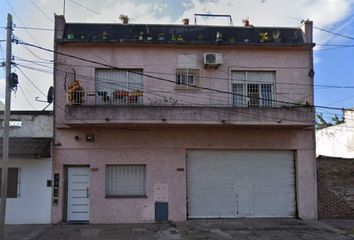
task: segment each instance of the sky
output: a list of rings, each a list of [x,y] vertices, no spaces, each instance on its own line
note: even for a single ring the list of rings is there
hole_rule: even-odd
[[[105,23],[120,22],[119,15],[124,14],[128,15],[131,23],[141,23],[180,24],[183,18],[188,18],[194,23],[194,13],[231,14],[235,26],[242,26],[242,19],[247,17],[252,25],[261,26],[298,27],[302,19],[311,19],[314,23],[314,41],[318,44],[314,50],[315,80],[315,85],[354,86],[354,0],[212,0],[100,0],[66,0],[65,7],[65,17],[67,22],[101,22]],[[24,41],[48,48],[53,48],[53,31],[25,30],[20,27],[53,28],[54,13],[63,14],[64,0],[0,0],[0,61],[4,61],[6,43],[2,41],[6,38],[6,23],[7,13],[12,13],[15,26],[14,35]],[[19,88],[16,93],[12,93],[12,110],[42,110],[47,104],[36,100],[45,100],[48,89],[53,83],[53,78],[48,61],[53,59],[52,54],[20,45],[13,44],[14,61],[20,68],[12,68],[19,76]],[[345,108],[354,108],[354,88],[334,88],[315,86],[315,105]],[[208,24],[229,25],[228,19],[198,19],[198,24]],[[4,68],[0,68],[0,99],[4,99]],[[339,111],[320,109],[316,109],[323,113],[327,119]],[[348,38],[318,30],[317,27],[347,36]],[[46,71],[45,73],[29,69],[33,67],[40,68]],[[37,61],[37,65],[20,60],[22,59]],[[350,45],[346,47],[327,46],[329,45]]]

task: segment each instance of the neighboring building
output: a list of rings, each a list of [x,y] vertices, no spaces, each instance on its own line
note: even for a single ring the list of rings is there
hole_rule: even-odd
[[[344,123],[324,128],[316,131],[316,154],[319,155],[338,158],[354,158],[354,109],[352,110],[348,110],[344,111]]]
[[[318,189],[318,218],[354,218],[354,190],[353,186],[354,180],[354,158],[349,159],[334,157],[318,156],[317,161]]]
[[[51,215],[51,195],[52,191],[51,184],[52,173],[51,144],[53,133],[53,117],[51,111],[11,111],[10,128],[8,174],[8,183],[6,217],[5,224],[46,224],[50,223]],[[1,139],[0,153],[2,158],[2,137]],[[2,110],[0,119],[4,119],[4,114]],[[1,127],[0,132],[1,137],[3,133]]]
[[[63,16],[56,16],[55,25],[55,127],[53,157],[54,177],[57,182],[53,201],[52,222],[71,221],[88,221],[92,223],[115,223],[148,222],[159,220],[183,221],[192,218],[294,217],[309,219],[317,219],[317,201],[314,114],[313,107],[313,61],[312,22],[306,21],[301,28],[224,27],[216,26],[129,24],[98,24],[66,23]],[[271,37],[260,42],[260,35],[265,36],[265,32]]]

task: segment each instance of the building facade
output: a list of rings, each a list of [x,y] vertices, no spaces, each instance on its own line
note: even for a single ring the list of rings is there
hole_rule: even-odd
[[[336,125],[327,127],[322,129],[316,130],[316,154],[319,155],[337,158],[354,158],[354,135],[353,131],[354,125],[354,115],[353,110],[345,110],[344,113],[344,122]]]
[[[10,122],[9,158],[8,165],[8,185],[5,224],[47,224],[51,222],[51,196],[52,190],[51,186],[52,172],[51,144],[53,133],[53,117],[51,111],[12,111]],[[0,149],[2,158],[2,138]],[[3,119],[4,115],[1,111],[1,118]],[[0,134],[2,137],[2,128]]]
[[[194,218],[295,217],[306,219],[317,219],[317,197],[313,100],[312,22],[307,21],[299,28],[224,27],[188,25],[112,24],[92,24],[66,23],[62,16],[56,16],[55,31],[55,131],[53,155],[54,185],[56,180],[52,211],[52,222],[71,221],[81,221],[93,223],[119,223],[150,222],[162,220],[182,221]]]

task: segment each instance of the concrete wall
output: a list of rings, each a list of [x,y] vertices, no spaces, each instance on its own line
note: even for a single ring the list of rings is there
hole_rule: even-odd
[[[18,198],[8,198],[7,201],[6,224],[46,224],[50,223],[51,213],[51,187],[47,187],[47,180],[50,180],[52,175],[52,163],[51,159],[10,159],[8,163],[8,167],[15,167],[20,169],[19,174],[19,179]]]
[[[312,79],[308,74],[311,67],[311,50],[296,49],[286,48],[288,49],[234,48],[219,46],[207,47],[149,46],[105,45],[83,44],[62,44],[57,46],[57,51],[123,68],[142,68],[144,73],[173,81],[172,83],[144,76],[143,80],[144,88],[144,103],[156,102],[156,98],[163,96],[172,97],[181,105],[203,104],[212,105],[228,105],[232,102],[230,94],[220,93],[201,89],[194,91],[182,91],[176,90],[175,78],[176,70],[179,66],[178,60],[180,55],[185,54],[196,56],[196,68],[200,70],[200,76],[205,78],[201,78],[200,85],[202,87],[231,92],[230,74],[231,70],[245,70],[276,71],[276,85],[275,89],[278,100],[303,103],[308,102],[313,104],[313,90],[310,86]],[[64,107],[67,99],[64,87],[66,73],[72,72],[71,68],[75,68],[77,79],[85,91],[96,90],[95,81],[95,68],[103,68],[98,64],[94,64],[68,57],[58,55],[55,86],[56,90],[55,103],[62,108],[56,108],[56,118],[57,124],[62,124],[65,118]],[[217,69],[204,69],[203,56],[204,52],[217,52],[223,54],[223,64]],[[293,83],[300,84],[294,87]]]
[[[316,155],[320,155],[341,158],[354,158],[354,111],[346,111],[344,115],[345,121],[344,123],[318,130],[316,130]]]
[[[354,182],[354,159],[333,158],[329,157],[319,156],[317,160],[318,195],[318,214],[319,218],[354,218],[354,190],[353,186]]]
[[[169,212],[169,220],[178,221],[186,220],[186,162],[186,149],[254,149],[297,150],[296,158],[297,166],[296,173],[299,217],[306,219],[313,219],[317,218],[316,179],[313,130],[285,129],[230,128],[213,127],[207,128],[203,127],[197,128],[186,127],[172,128],[165,127],[125,129],[97,128],[65,129],[57,130],[54,152],[54,171],[64,175],[64,166],[77,165],[88,165],[95,170],[91,174],[90,223],[142,222],[152,221],[154,217],[154,184],[168,184]],[[147,164],[147,198],[137,199],[133,198],[123,199],[117,198],[111,199],[105,198],[105,164]],[[52,218],[53,223],[63,221],[64,187],[63,177],[61,183],[59,205],[53,207]],[[87,133],[95,134],[95,143],[89,143],[84,140]],[[75,142],[75,136],[79,136],[80,140]],[[177,170],[177,168],[184,168],[183,172]]]
[[[28,111],[23,111],[23,113],[11,113],[11,121],[21,121],[21,127],[10,127],[10,137],[29,137],[27,138],[34,137],[51,138],[53,135],[53,118],[52,114],[47,113],[43,115],[39,110],[38,112],[32,111],[26,112]],[[4,117],[2,113],[0,113],[0,119],[3,119]],[[0,137],[3,133],[3,129],[0,129]]]

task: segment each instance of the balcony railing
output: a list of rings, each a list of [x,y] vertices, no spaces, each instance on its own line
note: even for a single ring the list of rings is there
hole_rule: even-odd
[[[312,96],[304,93],[270,93],[262,96],[253,94],[251,95],[244,95],[209,91],[187,92],[177,91],[170,92],[164,91],[146,91],[136,90],[132,91],[119,90],[115,91],[76,91],[67,93],[67,105],[85,105],[89,106],[100,105],[140,105],[187,106],[209,106],[232,107],[247,107],[252,108],[281,107],[310,106],[312,102]]]

